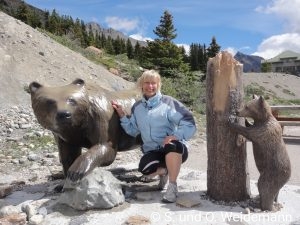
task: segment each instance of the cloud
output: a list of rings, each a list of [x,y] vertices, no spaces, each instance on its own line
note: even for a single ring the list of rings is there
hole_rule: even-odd
[[[143,41],[153,41],[153,39],[149,37],[145,37],[141,34],[133,34],[128,37],[130,37],[136,40]]]
[[[258,47],[257,51],[252,54],[254,55],[258,55],[266,59],[274,57],[282,52],[286,50],[291,50],[296,52],[300,52],[300,15],[299,11],[300,5],[300,0],[288,0],[290,1],[282,0],[273,0],[271,4],[267,5],[266,7],[260,6],[256,8],[256,11],[261,13],[268,14],[273,14],[283,21],[284,25],[284,29],[282,30],[282,34],[275,35],[268,38],[264,40]]]
[[[94,17],[93,17],[90,19],[94,22],[99,23],[98,18]]]
[[[299,27],[300,21],[300,15],[299,11],[300,5],[300,1],[298,0],[287,0],[289,1],[283,0],[274,0],[271,5],[269,5],[265,7],[260,6],[256,8],[256,11],[259,12],[267,14],[274,14],[276,15],[284,21],[286,31],[289,32],[293,32],[300,33],[300,25]]]
[[[224,49],[222,49],[222,51],[226,51],[230,53],[234,56],[237,52],[243,52],[244,50],[248,50],[251,48],[248,46],[244,46],[237,49],[234,47],[228,46],[230,47],[228,47]]]
[[[253,55],[257,55],[262,57],[266,59],[269,59],[277,55],[286,50],[291,50],[296,52],[300,52],[300,34],[296,33],[285,33],[287,34],[276,35],[266,39],[259,45],[257,52],[253,53]]]
[[[228,52],[234,56],[237,52],[237,50],[233,47],[228,47],[225,49],[221,51],[227,51]]]
[[[134,30],[138,28],[139,21],[137,20],[139,19],[132,19],[132,20],[125,18],[121,18],[113,16],[111,17],[106,17],[105,20],[106,24],[107,22],[108,27],[112,28],[116,30],[126,32],[126,33]]]
[[[179,47],[183,47],[184,48],[187,55],[189,55],[190,49],[190,45],[186,44],[175,44]]]

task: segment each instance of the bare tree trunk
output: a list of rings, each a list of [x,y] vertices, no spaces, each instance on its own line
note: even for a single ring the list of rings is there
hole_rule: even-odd
[[[241,106],[243,99],[242,70],[243,65],[238,63],[229,52],[221,52],[213,58],[209,59],[207,67],[206,89],[207,101],[206,105],[207,115],[207,144],[208,158],[207,181],[207,191],[209,196],[216,200],[231,201],[244,200],[250,197],[249,179],[248,170],[246,150],[246,141],[242,136],[238,135],[230,130],[228,124],[229,115],[234,114]],[[244,119],[238,118],[238,123],[245,123]]]

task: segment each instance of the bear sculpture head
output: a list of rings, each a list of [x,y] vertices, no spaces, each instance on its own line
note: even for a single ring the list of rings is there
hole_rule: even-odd
[[[251,118],[255,121],[261,120],[265,120],[271,116],[272,116],[272,112],[270,107],[269,105],[262,96],[259,96],[253,95],[253,99],[248,102],[247,103],[247,104],[237,112],[237,116],[243,117],[247,117]]]
[[[87,91],[85,87],[85,82],[81,79],[76,79],[70,84],[64,86],[56,87],[47,87],[40,84],[36,82],[32,82],[29,86],[29,91],[31,95],[32,108],[37,119],[40,124],[45,128],[55,133],[61,133],[62,130],[77,128],[86,125],[87,113],[89,112],[89,108]]]

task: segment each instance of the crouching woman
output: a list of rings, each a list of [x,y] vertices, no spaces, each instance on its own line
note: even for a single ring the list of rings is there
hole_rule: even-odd
[[[143,143],[142,147],[143,155],[140,160],[139,165],[139,171],[144,175],[151,178],[158,175],[160,179],[158,186],[162,191],[168,182],[167,192],[164,193],[162,201],[168,203],[175,202],[178,194],[177,183],[177,178],[180,171],[181,164],[187,160],[188,154],[186,143],[188,139],[192,138],[196,131],[195,121],[191,112],[180,102],[174,98],[166,95],[162,95],[160,91],[161,85],[161,78],[158,72],[154,70],[146,70],[137,81],[137,85],[142,93],[142,98],[133,105],[131,111],[131,115],[127,116],[121,106],[113,100],[112,105],[120,117],[121,125],[129,135],[134,136],[141,134]]]

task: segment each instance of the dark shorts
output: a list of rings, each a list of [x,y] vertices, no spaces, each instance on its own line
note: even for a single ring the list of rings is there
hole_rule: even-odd
[[[140,161],[138,171],[145,175],[153,174],[152,173],[156,172],[157,168],[160,167],[166,167],[165,162],[165,157],[168,153],[173,152],[179,153],[182,154],[182,164],[186,161],[188,157],[188,153],[186,145],[180,142],[175,140],[176,141],[172,141],[172,144],[168,144],[159,150],[152,151],[145,153],[142,157]]]

